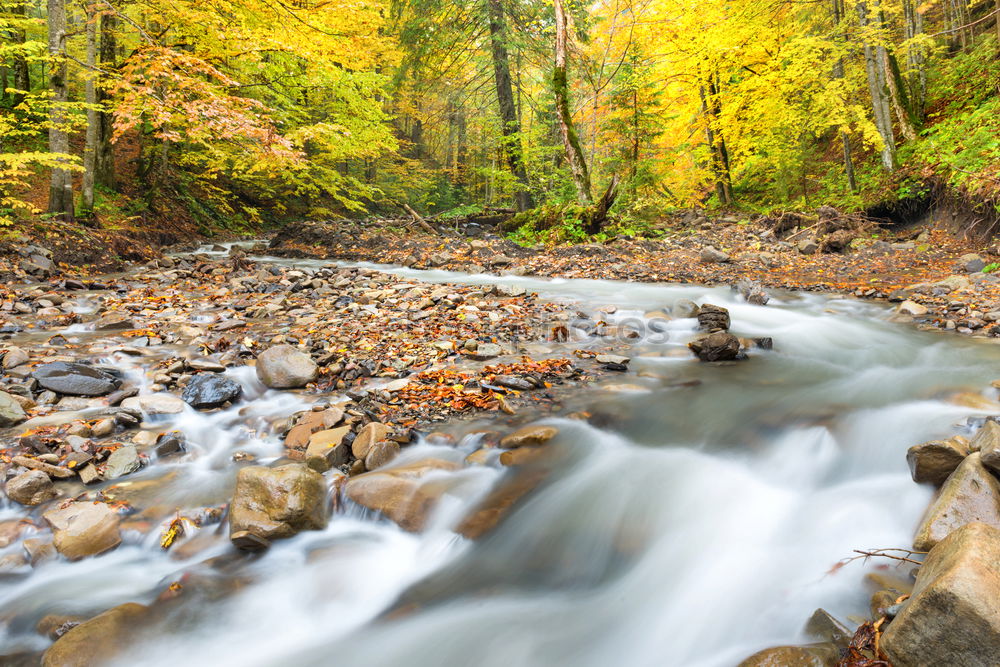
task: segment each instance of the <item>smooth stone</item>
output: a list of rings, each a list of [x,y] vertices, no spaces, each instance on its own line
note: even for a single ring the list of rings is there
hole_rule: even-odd
[[[700,251],[699,257],[700,263],[725,263],[730,261],[730,256],[726,253],[717,249],[712,246],[707,246]]]
[[[142,463],[135,445],[125,445],[115,450],[108,458],[105,464],[103,477],[108,480],[116,479],[132,473],[138,470],[142,467]]]
[[[91,667],[106,664],[120,651],[128,646],[137,629],[137,624],[147,612],[147,606],[135,603],[126,603],[113,608],[75,626],[65,633],[45,652],[42,662],[42,667]]]
[[[0,391],[0,427],[7,427],[16,425],[24,422],[27,418],[27,414],[19,401],[13,396],[5,392]]]
[[[938,486],[942,485],[945,481],[958,467],[969,453],[967,449],[952,441],[933,441],[909,447],[906,458],[913,480],[918,483],[928,483]]]
[[[51,477],[59,479],[67,479],[72,477],[76,474],[71,470],[62,466],[55,465],[39,459],[22,456],[15,456],[10,461],[15,464],[33,470],[41,471]]]
[[[179,398],[170,394],[158,393],[127,398],[122,402],[121,407],[127,410],[134,410],[152,416],[170,414],[177,414],[183,412],[187,404]]]
[[[315,380],[318,376],[319,368],[310,356],[287,344],[283,344],[269,347],[257,357],[256,372],[258,379],[268,388],[285,389],[302,387]]]
[[[996,664],[1000,651],[1000,529],[977,522],[971,522],[957,529],[937,544],[928,554],[918,572],[912,596],[905,602],[882,636],[881,645],[894,667],[923,667],[929,665],[947,665],[951,667],[977,667]]]
[[[369,450],[365,458],[365,465],[367,470],[371,471],[381,467],[392,461],[400,452],[400,445],[394,441],[388,440],[382,440],[374,444]]]
[[[501,448],[510,449],[524,447],[530,447],[542,445],[553,439],[559,432],[558,428],[551,426],[533,425],[529,425],[520,428],[501,439],[499,444]]]
[[[52,362],[38,367],[32,372],[32,376],[44,388],[60,394],[75,396],[102,396],[110,393],[120,386],[121,381],[110,375],[92,367],[77,363],[67,362]]]
[[[911,300],[906,300],[897,307],[897,313],[917,317],[926,315],[929,311],[927,307],[915,302]]]
[[[784,646],[768,648],[756,653],[739,663],[738,667],[833,667],[837,664],[839,657],[839,652],[835,646],[825,643],[807,646]]]
[[[390,427],[384,424],[377,422],[371,422],[363,427],[358,433],[352,444],[352,452],[355,458],[364,460],[375,443],[388,437],[391,431]]]
[[[119,527],[120,520],[118,514],[106,504],[98,502],[75,501],[63,507],[46,512],[43,516],[52,528],[54,535],[53,539],[56,550],[70,560],[77,560],[90,556],[101,554],[118,546],[121,542]]]
[[[953,531],[971,522],[981,522],[1000,528],[1000,482],[982,466],[980,453],[974,453],[966,457],[957,469],[946,480],[939,493],[926,512],[914,539],[914,549],[918,551],[928,551]]]
[[[1000,474],[1000,424],[988,419],[972,440],[970,444],[970,449],[980,452],[983,465],[996,474]]]
[[[29,470],[7,481],[5,491],[8,497],[13,501],[26,506],[32,506],[41,504],[58,496],[59,494],[48,475],[38,470]]]
[[[468,353],[469,357],[475,360],[479,360],[483,361],[498,357],[504,353],[500,345],[490,343],[480,343],[475,350]]]
[[[724,332],[717,332],[700,339],[690,342],[688,346],[702,362],[730,361],[744,358],[738,337]]]
[[[94,326],[95,330],[100,331],[127,330],[131,330],[136,328],[135,324],[129,316],[123,313],[116,312],[112,312],[101,317],[95,321]]]
[[[344,493],[347,498],[364,507],[379,512],[408,532],[417,532],[423,529],[430,514],[439,499],[451,485],[449,481],[434,474],[460,469],[459,464],[439,459],[429,459],[410,464],[362,474],[351,477],[344,486]]]
[[[318,472],[324,472],[329,469],[338,467],[348,462],[351,452],[350,447],[343,441],[351,429],[350,425],[337,428],[321,430],[310,436],[306,450],[306,462],[310,467]]]

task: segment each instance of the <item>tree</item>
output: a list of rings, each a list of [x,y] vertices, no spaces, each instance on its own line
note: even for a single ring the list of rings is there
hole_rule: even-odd
[[[882,42],[881,19],[872,20],[867,2],[863,0],[857,3],[857,11],[862,31],[863,49],[866,73],[876,127],[882,139],[881,158],[883,168],[889,172],[896,168],[896,149],[890,105],[890,96],[886,74],[889,68],[886,48]],[[879,0],[874,0],[876,16],[879,10]]]
[[[585,205],[593,204],[590,175],[581,143],[575,129],[571,110],[568,77],[568,18],[562,0],[555,0],[555,60],[552,77],[552,84],[555,97],[558,123],[567,161],[570,167],[579,203]]]
[[[51,94],[51,102],[49,116],[49,152],[59,156],[58,160],[63,163],[69,159],[70,152],[69,135],[66,128],[68,122],[67,113],[68,91],[66,51],[66,23],[65,0],[47,0],[48,12],[49,83]],[[74,197],[71,170],[63,166],[52,168],[50,183],[49,212],[66,221],[72,221],[75,216]]]

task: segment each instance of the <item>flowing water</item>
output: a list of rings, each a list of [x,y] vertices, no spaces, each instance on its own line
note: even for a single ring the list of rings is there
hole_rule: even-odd
[[[907,546],[931,491],[910,481],[904,453],[914,443],[962,432],[967,417],[985,414],[945,400],[956,391],[985,392],[1000,365],[1000,347],[984,341],[921,332],[888,321],[891,310],[876,305],[812,294],[779,293],[766,308],[745,304],[729,289],[587,280],[544,280],[379,267],[415,281],[517,285],[583,310],[616,305],[614,318],[644,325],[649,336],[621,352],[633,357],[629,373],[581,390],[575,400],[595,414],[590,423],[555,419],[571,458],[492,533],[472,543],[451,530],[500,478],[500,467],[468,467],[448,475],[451,489],[426,532],[412,535],[351,505],[333,517],[328,528],[276,543],[263,557],[237,557],[223,539],[207,552],[161,551],[158,530],[130,533],[119,550],[78,563],[47,562],[26,576],[0,582],[0,604],[6,624],[0,642],[17,647],[45,647],[32,625],[46,611],[93,613],[127,601],[150,602],[169,582],[183,580],[191,594],[137,639],[120,665],[377,666],[732,665],[765,646],[806,641],[801,626],[818,606],[844,619],[866,615],[869,592],[861,580],[875,565],[856,562],[830,574],[831,567],[858,548]],[[281,441],[266,425],[308,406],[309,396],[265,390],[247,368],[227,371],[246,388],[246,402],[211,415],[187,411],[167,426],[183,431],[196,451],[172,467],[153,466],[129,478],[131,499],[152,495],[161,506],[194,507],[229,500],[234,450],[248,451],[265,461],[281,455]],[[670,307],[682,298],[727,306],[738,335],[774,337],[774,349],[735,365],[698,364],[683,347],[694,333],[694,320],[680,319],[651,332],[643,312]],[[472,435],[452,448],[423,443],[404,450],[403,462],[431,456],[460,461],[477,446]],[[116,354],[111,359],[140,382],[143,360]],[[327,263],[296,261],[307,270]],[[13,516],[13,508],[2,506],[0,518]]]

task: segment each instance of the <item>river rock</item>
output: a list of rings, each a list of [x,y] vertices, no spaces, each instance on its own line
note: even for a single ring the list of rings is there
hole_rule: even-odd
[[[137,411],[151,416],[182,413],[187,403],[171,394],[159,393],[127,398],[121,403],[121,407],[126,410]]]
[[[407,531],[416,532],[423,528],[430,513],[441,496],[451,486],[446,479],[426,479],[435,477],[434,473],[459,469],[459,464],[439,459],[429,459],[407,465],[362,474],[350,478],[344,486],[344,492],[347,498],[364,507],[381,513]]]
[[[101,317],[95,321],[94,326],[95,330],[100,331],[131,330],[136,328],[134,322],[127,314],[118,312],[111,312]]]
[[[283,344],[269,347],[257,357],[256,374],[259,380],[268,388],[285,389],[302,387],[315,380],[318,375],[319,367],[309,356],[290,345]]]
[[[13,501],[26,506],[32,506],[41,504],[58,496],[59,494],[48,475],[38,470],[29,470],[9,480],[5,486],[5,491],[8,497]]]
[[[726,253],[719,250],[712,246],[707,246],[700,251],[699,259],[701,263],[725,263],[730,261],[730,256]]]
[[[691,342],[687,345],[701,361],[712,362],[734,360],[745,358],[738,338],[731,334],[723,332],[717,332]]]
[[[26,364],[29,360],[29,355],[21,348],[14,346],[10,346],[4,350],[2,364],[3,369],[8,370]]]
[[[986,266],[986,262],[979,254],[969,253],[960,257],[958,262],[961,269],[967,273],[979,273]]]
[[[731,324],[729,312],[726,308],[709,304],[705,304],[700,307],[697,317],[699,329],[710,332],[727,331]]]
[[[121,381],[109,374],[95,368],[78,363],[66,362],[52,362],[38,367],[32,372],[32,376],[44,388],[60,394],[76,396],[102,396],[110,393],[120,386]]]
[[[11,395],[5,392],[0,391],[0,427],[6,427],[15,425],[21,423],[28,418],[21,404]]]
[[[117,449],[109,456],[105,465],[103,475],[104,479],[111,480],[125,476],[138,470],[142,467],[142,463],[135,445],[126,445]]]
[[[53,529],[55,549],[71,561],[103,553],[118,546],[121,541],[118,514],[106,504],[98,502],[80,501],[71,503],[63,507],[46,512],[43,517]]]
[[[373,445],[369,450],[365,458],[365,466],[367,470],[371,471],[381,467],[392,461],[400,452],[400,445],[394,441],[388,440],[381,440]]]
[[[322,473],[331,468],[335,468],[347,463],[350,458],[351,448],[343,440],[350,431],[350,425],[337,428],[321,430],[313,434],[309,438],[306,450],[306,461],[310,468]]]
[[[907,453],[907,461],[913,480],[918,483],[929,483],[939,487],[955,471],[969,453],[967,449],[958,443],[951,441],[932,441],[910,447]]]
[[[897,308],[897,313],[917,317],[926,315],[929,311],[928,307],[911,300],[904,300]]]
[[[834,645],[826,643],[806,646],[784,646],[768,648],[756,653],[739,663],[738,667],[834,667],[839,661],[839,652]]]
[[[894,667],[923,667],[928,665],[956,667],[978,667],[997,664],[1000,651],[1000,529],[973,521],[954,531],[932,549],[919,570],[912,595],[892,621],[882,636],[881,645]]]
[[[358,433],[352,444],[352,452],[356,458],[364,460],[367,456],[369,451],[375,443],[386,438],[390,434],[391,430],[389,426],[376,422],[371,422],[363,427]]]
[[[958,468],[946,480],[939,493],[926,512],[914,538],[914,549],[918,551],[928,551],[953,531],[971,522],[982,522],[1000,528],[1000,483],[983,467],[979,453],[973,453],[964,459]]]
[[[77,625],[66,632],[45,652],[42,661],[42,667],[92,667],[108,663],[116,653],[128,645],[130,639],[135,633],[137,624],[147,612],[147,606],[135,603],[127,603],[113,608]]]
[[[699,311],[699,306],[693,301],[689,299],[679,299],[674,305],[670,313],[675,317],[681,319],[696,317]]]
[[[475,350],[469,352],[469,356],[473,359],[478,360],[488,360],[500,356],[503,352],[502,348],[499,345],[491,343],[482,343],[477,346]]]
[[[544,444],[553,439],[560,432],[557,428],[552,426],[536,425],[529,425],[518,429],[501,439],[500,444],[502,448],[510,449],[522,447],[537,446]]]
[[[996,474],[1000,474],[1000,424],[992,420],[987,420],[970,443],[971,450],[980,452],[983,465]]]
[[[327,522],[326,489],[323,476],[303,465],[294,463],[274,468],[258,466],[245,467],[238,472],[234,496],[230,508],[230,539],[244,531],[268,541],[290,537],[303,530],[316,530],[324,528]]]
[[[181,396],[182,400],[196,409],[209,409],[219,407],[228,402],[235,401],[242,395],[243,389],[240,384],[226,377],[210,372],[206,372],[194,376],[187,384]]]

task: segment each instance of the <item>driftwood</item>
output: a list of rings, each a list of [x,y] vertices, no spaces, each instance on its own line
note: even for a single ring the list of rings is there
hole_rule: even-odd
[[[404,202],[399,201],[398,205],[406,211],[413,219],[416,224],[427,233],[435,234],[436,230],[418,213],[414,209]]]
[[[618,194],[619,177],[614,175],[605,192],[595,205],[593,212],[587,225],[586,232],[591,235],[599,233],[602,229],[608,218],[608,214],[616,199]]]

